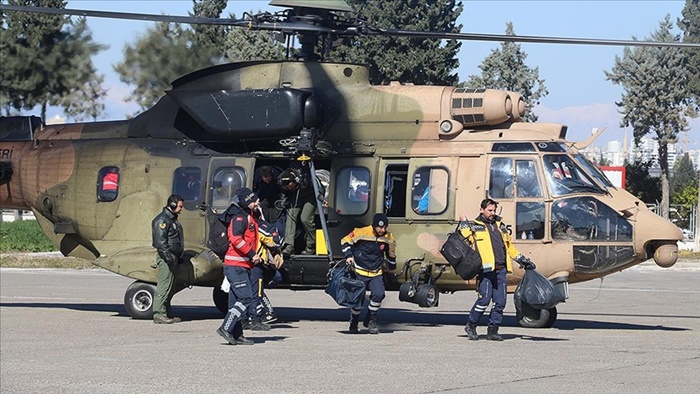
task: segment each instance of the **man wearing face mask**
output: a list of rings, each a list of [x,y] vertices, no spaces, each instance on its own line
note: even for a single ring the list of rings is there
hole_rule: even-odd
[[[178,268],[184,249],[184,243],[182,226],[177,219],[183,208],[184,199],[176,193],[168,197],[166,207],[152,220],[152,246],[157,250],[156,265],[158,270],[157,285],[153,303],[153,320],[155,324],[170,324],[180,322],[180,318],[171,316],[171,300],[173,296],[174,283]]]
[[[483,200],[480,205],[480,214],[475,220],[467,222],[464,218],[460,218],[460,227],[462,235],[472,245],[476,244],[477,249],[482,259],[482,269],[477,278],[478,284],[478,296],[470,312],[465,330],[469,340],[478,340],[476,328],[481,317],[493,299],[494,304],[490,312],[487,335],[487,340],[502,341],[503,339],[497,332],[502,321],[503,313],[506,303],[507,287],[506,276],[508,272],[512,272],[511,259],[515,260],[523,269],[534,269],[535,265],[518,251],[513,244],[507,229],[496,212],[498,204],[495,200],[488,198]]]

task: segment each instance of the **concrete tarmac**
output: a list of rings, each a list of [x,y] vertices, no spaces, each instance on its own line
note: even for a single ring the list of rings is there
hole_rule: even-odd
[[[603,279],[570,286],[570,300],[558,306],[558,318],[552,329],[527,329],[518,326],[510,295],[501,332],[505,342],[485,341],[485,326],[478,327],[482,340],[468,341],[463,330],[467,312],[475,299],[475,291],[442,294],[438,308],[426,309],[398,301],[398,292],[389,292],[380,313],[381,334],[347,334],[349,311],[336,305],[323,291],[270,290],[268,294],[280,319],[269,332],[246,332],[256,343],[252,346],[228,346],[215,332],[223,317],[212,305],[210,288],[186,289],[174,297],[174,313],[185,320],[180,324],[160,325],[128,317],[122,304],[125,290],[132,280],[102,270],[0,269],[0,392],[5,393],[135,393],[180,392],[312,393],[452,393],[487,392],[515,393],[634,393],[645,392],[696,393],[700,387],[700,262],[689,262],[665,270],[647,263]]]

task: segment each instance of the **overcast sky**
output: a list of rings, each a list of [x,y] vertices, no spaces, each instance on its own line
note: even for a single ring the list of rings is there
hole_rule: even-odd
[[[467,0],[458,22],[462,25],[462,32],[504,34],[507,21],[513,22],[516,35],[622,39],[645,39],[659,27],[659,23],[668,13],[674,22],[680,17],[685,1],[501,1]],[[619,127],[620,117],[614,102],[620,100],[623,89],[605,80],[604,70],[609,70],[614,66],[615,56],[622,56],[623,48],[594,46],[545,44],[520,44],[527,55],[526,63],[530,68],[538,67],[549,93],[535,110],[541,121],[563,123],[569,126],[568,140],[584,140],[594,127],[607,127],[607,131],[595,142],[597,147],[610,140],[622,140],[625,130]],[[132,103],[125,103],[123,99],[131,89],[121,82],[111,66],[122,60],[122,52],[125,44],[134,42],[153,22],[147,22],[88,18],[94,41],[110,46],[93,60],[99,72],[105,75],[105,87],[109,89],[106,119],[121,119],[138,111],[138,107]],[[66,8],[179,15],[186,15],[192,8],[192,0],[164,1],[95,1],[69,0]],[[458,56],[460,64],[458,71],[460,80],[466,80],[471,75],[480,73],[478,66],[491,51],[500,47],[499,43],[464,41]],[[239,18],[242,12],[263,10],[276,11],[281,8],[268,6],[269,1],[230,1],[224,16],[234,12]],[[694,120],[692,131],[682,134],[680,140],[687,139],[689,149],[700,149],[700,120]],[[49,118],[63,115],[59,109],[53,109],[48,113]]]

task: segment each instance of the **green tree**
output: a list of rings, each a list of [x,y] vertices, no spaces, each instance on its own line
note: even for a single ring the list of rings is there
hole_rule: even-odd
[[[549,93],[544,84],[544,79],[539,79],[539,67],[531,68],[524,63],[528,55],[521,49],[521,45],[513,42],[503,42],[500,49],[494,49],[483,61],[479,67],[482,71],[481,75],[471,75],[468,81],[461,85],[472,88],[486,88],[507,90],[521,94],[525,100],[526,104],[525,121],[535,122],[539,118],[533,111],[534,106],[539,104],[539,100]],[[512,22],[507,22],[505,35],[515,35]]]
[[[135,87],[125,101],[134,101],[143,110],[150,108],[163,96],[165,90],[169,88],[172,81],[188,73],[223,62],[223,35],[219,37],[216,28],[210,29],[183,27],[179,24],[161,22],[150,28],[132,44],[126,45],[124,49],[124,60],[113,67],[119,75],[121,81]],[[214,18],[219,16],[227,1],[217,0],[194,0],[194,16]]]
[[[271,31],[257,31],[245,29],[235,28],[229,30],[226,36],[225,43],[225,48],[227,60],[235,62],[258,60],[283,60],[286,56],[286,50],[284,45],[274,39]],[[236,19],[235,14],[231,17]],[[251,9],[250,14],[254,13]]]
[[[639,161],[632,163],[625,163],[625,189],[645,203],[656,203],[660,202],[662,195],[660,189],[661,180],[656,177],[651,177],[649,171],[653,163],[652,161]]]
[[[698,173],[695,169],[688,153],[684,153],[675,163],[673,169],[673,176],[670,181],[671,183],[671,191],[673,195],[688,186],[698,185]]]
[[[0,58],[2,58],[2,90],[0,106],[9,114],[11,110],[30,110],[38,106],[41,108],[41,118],[45,122],[47,106],[62,106],[66,108],[66,98],[92,81],[99,81],[101,77],[95,72],[91,57],[106,47],[93,42],[91,34],[83,18],[79,18],[74,22],[67,16],[7,11],[2,14],[3,22],[0,37]],[[66,2],[58,0],[7,0],[12,5],[36,6],[58,8],[65,8]],[[96,90],[99,96],[94,99],[99,101],[105,93],[99,86]]]
[[[691,106],[687,89],[688,74],[685,67],[685,58],[681,49],[675,48],[647,47],[636,47],[632,49],[626,47],[622,58],[616,56],[615,64],[610,72],[605,71],[606,78],[616,84],[622,85],[625,91],[617,104],[623,117],[621,123],[622,127],[632,126],[635,142],[638,146],[642,137],[649,133],[655,133],[654,139],[658,141],[658,160],[661,171],[661,216],[668,218],[670,197],[669,184],[668,144],[676,141],[678,133],[687,129],[689,116],[695,116]],[[668,14],[660,24],[659,29],[650,35],[649,40],[671,42],[680,40],[679,35],[671,34],[672,24]]]
[[[696,43],[700,42],[700,0],[687,0],[682,13],[682,18],[678,18],[678,25],[683,31],[683,42]],[[688,49],[684,52],[687,62],[687,68],[689,72],[689,78],[687,88],[689,93],[693,95],[696,105],[700,105],[700,51]]]
[[[455,71],[459,64],[456,56],[461,45],[459,41],[400,37],[363,36],[351,40],[345,45],[336,48],[332,54],[333,58],[340,61],[365,64],[369,67],[370,82],[374,84],[386,84],[392,81],[425,85],[455,85],[459,80]],[[381,1],[363,0],[350,0],[346,2],[354,8],[351,16],[366,21],[369,26],[382,28],[444,32],[459,32],[462,25],[456,25],[456,21],[463,9],[461,1],[447,0],[385,0]]]

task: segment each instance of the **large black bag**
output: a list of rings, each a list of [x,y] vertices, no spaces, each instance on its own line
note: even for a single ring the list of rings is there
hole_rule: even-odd
[[[335,266],[329,270],[329,281],[325,291],[328,294],[335,300],[338,305],[353,308],[361,308],[364,302],[365,296],[365,287],[364,282],[356,278],[356,274],[343,262]]]
[[[478,252],[471,248],[457,228],[454,232],[449,234],[447,240],[441,247],[440,252],[445,258],[461,278],[465,280],[469,280],[475,277],[482,269],[482,259]]]
[[[526,304],[535,309],[548,309],[552,308],[561,302],[565,301],[565,294],[556,288],[552,282],[534,269],[527,269],[522,279],[516,288],[514,295],[514,301],[517,308],[523,311],[522,304]]]

